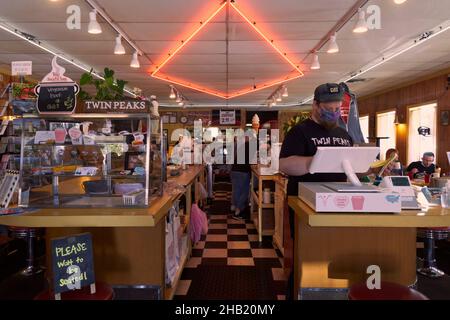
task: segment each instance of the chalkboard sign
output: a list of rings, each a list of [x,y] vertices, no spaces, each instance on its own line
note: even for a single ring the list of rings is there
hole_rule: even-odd
[[[57,83],[47,84],[42,83],[36,86],[35,91],[36,95],[38,95],[37,106],[38,112],[42,114],[71,114],[75,110],[76,104],[76,95],[80,89],[76,83],[68,83],[64,83],[58,84]]]
[[[64,292],[81,288],[95,283],[93,256],[93,251],[91,235],[92,234],[87,233],[61,238],[51,239],[53,274],[54,292],[56,295]]]

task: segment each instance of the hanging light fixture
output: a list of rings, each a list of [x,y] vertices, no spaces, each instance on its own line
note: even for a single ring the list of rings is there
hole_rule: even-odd
[[[276,106],[277,104],[277,102],[274,96],[272,99],[272,106]]]
[[[353,30],[354,33],[364,33],[368,31],[367,23],[366,22],[365,17],[365,13],[360,7],[358,10],[358,19],[356,24]]]
[[[408,0],[394,0],[394,3],[397,4],[402,4]]]
[[[310,69],[315,70],[316,70],[320,69],[320,65],[319,58],[317,54],[318,53],[314,54],[313,62],[310,68]]]
[[[176,98],[175,89],[173,86],[170,86],[170,93],[169,97],[170,99],[174,99]]]
[[[176,101],[174,102],[179,103],[182,101],[182,100],[180,95],[177,91],[176,97]]]
[[[132,56],[132,61],[131,59],[130,67],[135,68],[140,68],[140,64],[138,56],[138,52],[136,51],[135,51]]]
[[[277,102],[281,102],[282,100],[282,96],[280,92],[277,92],[276,96],[276,100]]]
[[[289,96],[287,86],[285,85],[284,84],[282,88],[283,90],[282,97],[287,97]]]
[[[180,102],[177,104],[180,106],[184,106],[185,102],[184,103],[184,99],[180,99]]]
[[[335,33],[330,37],[329,46],[327,52],[328,53],[335,53],[339,52],[339,48],[337,43],[336,40],[336,33]]]
[[[95,9],[89,13],[89,17],[90,21],[88,25],[88,33],[93,34],[98,34],[102,33],[102,30],[100,25],[97,21],[96,16],[97,18],[97,10]]]
[[[124,46],[122,44],[121,39],[121,35],[118,35],[115,40],[116,44],[115,43],[114,54],[121,55],[126,54]]]

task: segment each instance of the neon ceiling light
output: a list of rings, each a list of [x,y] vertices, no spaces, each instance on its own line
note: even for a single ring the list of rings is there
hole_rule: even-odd
[[[198,27],[184,40],[182,40],[180,45],[172,52],[168,53],[167,57],[156,68],[151,74],[152,77],[175,84],[208,94],[225,99],[230,99],[267,88],[276,85],[302,77],[304,75],[298,64],[294,63],[288,56],[275,45],[274,41],[269,39],[256,25],[256,22],[252,22],[235,4],[234,0],[226,0],[221,3],[218,9],[213,12],[205,21],[201,22],[199,27]],[[167,75],[162,74],[161,69],[169,63],[180,51],[189,42],[215,17],[225,8],[228,3],[232,8],[250,25],[252,29],[262,37],[289,65],[293,67],[294,74],[288,74],[287,76],[262,84],[256,85],[236,91],[232,93],[226,93],[207,88],[190,82],[173,78]]]

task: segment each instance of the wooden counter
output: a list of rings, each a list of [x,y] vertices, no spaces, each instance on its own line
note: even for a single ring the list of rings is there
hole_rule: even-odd
[[[356,283],[364,283],[370,275],[366,272],[369,265],[378,265],[381,270],[381,281],[390,281],[405,285],[413,285],[416,281],[416,227],[450,226],[450,209],[433,208],[426,211],[403,211],[397,214],[355,213],[317,213],[297,197],[291,196],[288,200],[289,205],[295,212],[294,271],[294,288],[296,297],[299,289],[301,296],[310,290],[331,289],[345,289]]]
[[[95,273],[97,281],[103,281],[111,285],[128,286],[155,286],[161,289],[161,297],[171,298],[175,292],[176,282],[171,290],[165,288],[165,216],[175,200],[183,194],[170,194],[166,191],[162,197],[153,197],[148,208],[122,208],[64,209],[60,208],[48,209],[41,209],[36,212],[22,215],[0,216],[0,224],[4,225],[46,228],[46,237],[47,253],[51,250],[50,239],[87,232],[91,233],[93,242]],[[191,166],[186,170],[182,171],[180,176],[168,178],[168,179],[186,187],[186,200],[188,206],[191,202],[191,187],[199,180],[199,176],[203,173],[204,166]],[[47,254],[47,277],[51,278],[51,255]],[[182,261],[186,261],[190,253],[189,251]]]
[[[161,196],[153,196],[150,200],[150,206],[147,208],[44,208],[32,213],[26,213],[22,215],[0,215],[0,224],[5,225],[29,227],[154,227],[166,215],[172,204],[172,203],[179,195],[171,195],[166,192]],[[191,166],[176,177],[170,177],[170,179],[183,186],[190,186],[195,179],[203,171],[203,166]]]
[[[302,211],[307,215],[309,225],[315,227],[404,227],[431,227],[450,226],[450,209],[444,209],[440,207],[431,207],[425,210],[405,210],[399,213],[386,213],[382,214],[370,213],[365,214],[357,213],[318,213],[297,197],[291,196],[289,199],[289,206],[297,212]]]

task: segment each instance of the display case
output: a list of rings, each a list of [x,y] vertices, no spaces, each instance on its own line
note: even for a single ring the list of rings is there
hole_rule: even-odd
[[[146,114],[74,114],[72,115],[57,115],[21,118],[21,144],[20,157],[15,165],[20,167],[19,198],[19,206],[32,207],[145,207],[149,205],[152,195],[159,196],[163,191],[163,180],[166,164],[161,120]]]

